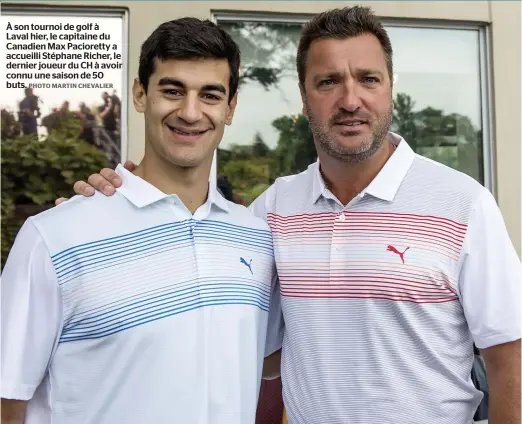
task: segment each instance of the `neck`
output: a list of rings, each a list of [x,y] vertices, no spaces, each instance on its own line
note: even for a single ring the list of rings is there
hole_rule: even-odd
[[[346,205],[354,198],[366,188],[377,175],[390,157],[394,150],[394,146],[387,138],[379,150],[374,155],[363,162],[359,163],[347,163],[330,157],[319,151],[320,169],[321,173],[329,189],[343,205]]]
[[[143,160],[134,172],[135,175],[140,177],[166,194],[176,194],[191,213],[193,213],[202,205],[206,202],[208,195],[210,170],[212,163],[212,157],[203,164],[196,167],[181,167],[146,153]]]

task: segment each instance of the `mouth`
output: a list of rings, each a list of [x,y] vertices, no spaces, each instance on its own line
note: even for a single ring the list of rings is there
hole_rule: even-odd
[[[336,126],[349,127],[359,127],[367,124],[367,121],[357,120],[351,120],[349,121],[336,122],[335,125]]]
[[[166,123],[167,128],[171,131],[170,132],[176,136],[176,138],[184,140],[189,140],[189,141],[198,139],[199,138],[209,130],[207,129],[203,130],[195,129],[183,129],[171,126],[167,124]]]

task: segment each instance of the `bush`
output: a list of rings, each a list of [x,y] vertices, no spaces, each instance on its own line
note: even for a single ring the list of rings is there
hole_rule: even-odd
[[[1,175],[2,190],[1,209],[1,232],[2,236],[1,245],[1,265],[3,266],[16,235],[28,215],[28,211],[37,212],[53,205],[57,197],[71,197],[73,183],[81,179],[85,180],[89,175],[109,165],[108,161],[104,153],[93,146],[73,135],[80,133],[79,123],[73,119],[65,121],[43,141],[38,141],[36,137],[26,136],[2,140]]]

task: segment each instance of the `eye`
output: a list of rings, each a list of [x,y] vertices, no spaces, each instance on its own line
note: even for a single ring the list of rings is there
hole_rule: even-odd
[[[177,96],[181,95],[180,91],[176,89],[167,89],[162,91],[163,93],[169,96]]]
[[[324,79],[319,82],[319,86],[329,86],[335,83],[336,82],[332,79]]]
[[[213,94],[208,93],[204,93],[206,94],[203,94],[203,98],[208,99],[206,100],[216,101],[220,101],[221,99],[222,98],[218,96]]]
[[[368,76],[363,78],[363,81],[366,83],[374,84],[380,82],[379,78],[371,76]]]

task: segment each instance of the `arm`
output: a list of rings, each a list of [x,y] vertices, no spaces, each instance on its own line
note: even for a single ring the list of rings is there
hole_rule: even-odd
[[[505,343],[487,348],[481,351],[485,361],[490,392],[488,420],[489,424],[521,424],[521,344],[519,339],[517,341]]]
[[[73,188],[76,194],[88,197],[94,195],[96,189],[98,190],[107,196],[111,196],[115,193],[115,189],[121,186],[122,182],[121,178],[113,169],[105,168],[101,170],[99,174],[93,174],[89,176],[88,183],[82,181],[78,181],[74,184]],[[124,167],[131,172],[136,169],[136,165],[131,161],[126,161]],[[68,199],[65,198],[58,198],[55,202],[56,206]]]
[[[489,407],[490,415],[489,424],[520,424],[520,354],[521,322],[520,313],[522,278],[522,267],[516,252],[510,240],[500,211],[492,195],[486,191],[477,201],[468,224],[468,228],[463,247],[459,285],[459,293],[468,325],[476,345],[481,351],[485,360],[487,376],[490,390]]]
[[[1,344],[0,368],[1,378],[0,387],[2,402],[2,423],[13,423],[19,424],[23,422],[27,403],[32,397],[45,376],[60,334],[62,325],[62,300],[53,264],[46,246],[39,232],[29,218],[22,226],[11,249],[2,274],[1,291]]]
[[[266,380],[272,380],[280,377],[281,373],[281,350],[278,350],[264,359],[262,378]]]
[[[281,303],[280,284],[276,269],[274,263],[274,273],[272,281],[272,286],[269,315],[267,327],[267,334],[265,350],[265,358],[263,368],[262,378],[268,380],[277,379],[281,374],[281,365],[282,345],[285,326]],[[266,221],[267,219],[267,213],[271,206],[270,203],[275,188],[272,186],[263,193],[249,206],[249,210],[256,216]]]
[[[24,422],[26,408],[27,402],[25,401],[5,399],[2,398],[1,403],[1,424],[23,424]]]
[[[102,111],[99,112],[100,119],[101,117],[102,119],[110,113],[113,107],[112,104],[110,106],[106,106]]]

